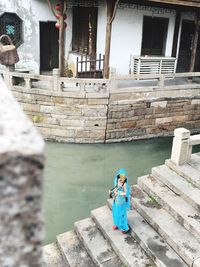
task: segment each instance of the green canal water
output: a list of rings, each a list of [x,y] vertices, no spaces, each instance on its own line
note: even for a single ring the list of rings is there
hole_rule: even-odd
[[[56,235],[72,229],[74,222],[80,220],[89,216],[91,210],[106,204],[108,196],[108,191],[113,185],[113,179],[115,174],[119,168],[124,168],[128,172],[130,184],[135,184],[137,177],[150,173],[152,167],[164,163],[165,159],[170,157],[172,142],[172,138],[156,138],[158,139],[142,140],[124,143],[105,144],[66,144],[46,142],[46,164],[44,190],[44,211],[46,231],[45,244],[55,241]]]

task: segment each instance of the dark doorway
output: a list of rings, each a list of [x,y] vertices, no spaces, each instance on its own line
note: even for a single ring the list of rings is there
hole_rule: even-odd
[[[94,55],[96,54],[96,50],[97,20],[98,9],[94,7],[73,7],[73,30],[72,49],[73,51],[82,53],[83,54]]]
[[[191,58],[192,46],[194,31],[195,27],[194,22],[185,20],[183,20],[182,23],[182,28],[181,32],[180,43],[178,59],[177,68],[177,72],[187,72],[189,71],[190,63]]]
[[[59,46],[58,42],[59,38],[59,33],[58,29],[55,28],[55,22],[40,22],[40,71],[49,71],[53,69],[54,68],[58,68],[58,64]]]
[[[164,55],[165,51],[166,38],[167,34],[168,25],[169,19],[167,18],[154,17],[144,16],[143,23],[143,32],[142,47],[141,54],[144,55],[153,55],[160,56]]]

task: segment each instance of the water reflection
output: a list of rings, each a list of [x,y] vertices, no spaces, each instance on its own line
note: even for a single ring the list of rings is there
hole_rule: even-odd
[[[112,187],[113,178],[118,169],[122,168],[126,169],[129,175],[129,180],[130,184],[135,184],[138,176],[144,175],[149,173],[152,167],[164,163],[165,159],[170,158],[172,138],[157,138],[159,139],[143,140],[126,143],[105,144],[66,144],[46,142],[46,152],[47,160],[45,174],[44,197],[44,206],[46,230],[46,235],[45,244],[55,241],[56,235],[72,229],[75,221],[88,217],[91,210],[105,204],[108,196],[108,189]]]

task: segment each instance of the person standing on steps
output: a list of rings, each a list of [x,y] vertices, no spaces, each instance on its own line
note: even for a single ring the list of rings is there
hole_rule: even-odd
[[[127,216],[127,210],[130,209],[130,188],[128,182],[128,177],[126,172],[124,169],[120,169],[114,179],[114,185],[112,197],[113,197],[112,212],[114,225],[113,226],[113,230],[117,230],[118,228],[124,235],[129,229],[129,228]]]

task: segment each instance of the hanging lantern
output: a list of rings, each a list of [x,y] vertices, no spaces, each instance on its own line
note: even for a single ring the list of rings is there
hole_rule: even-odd
[[[56,21],[55,26],[58,30],[60,27],[60,26],[59,22],[57,22]]]
[[[55,7],[56,10],[59,11],[60,11],[60,4],[57,4]]]

